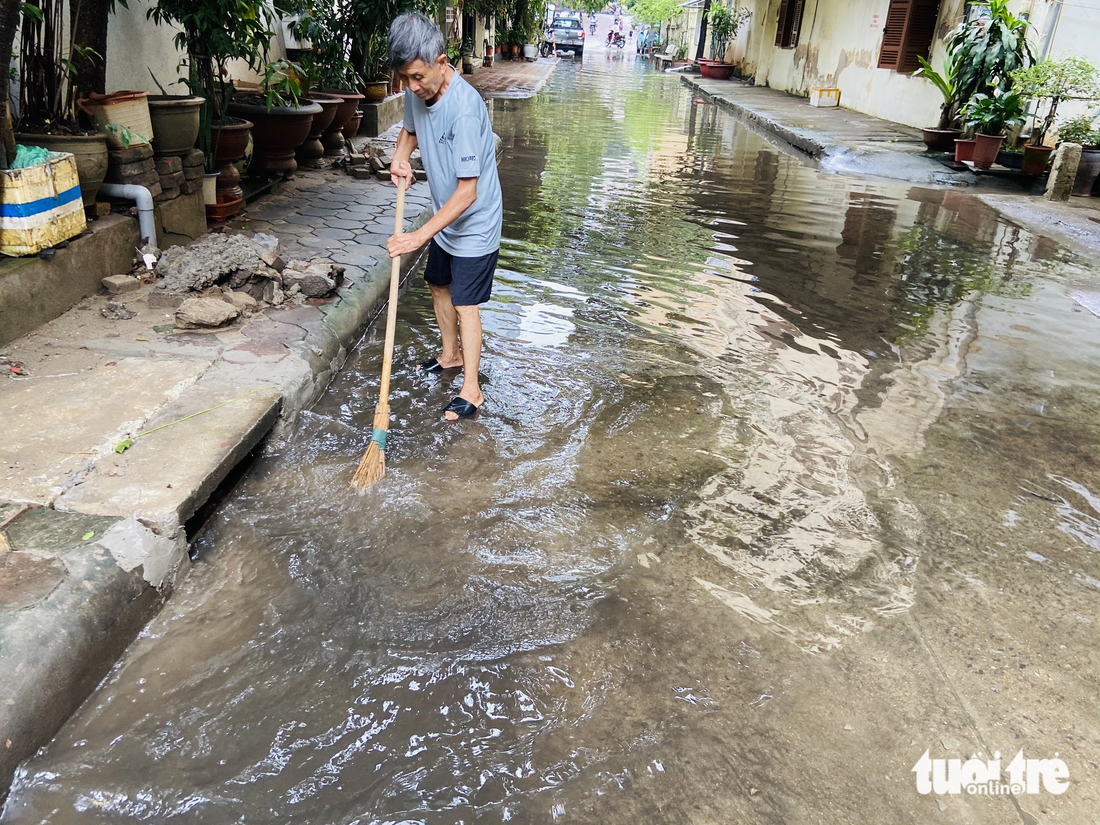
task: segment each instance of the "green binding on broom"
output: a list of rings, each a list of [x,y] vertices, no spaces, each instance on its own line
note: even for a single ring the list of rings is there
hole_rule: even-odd
[[[390,410],[388,402],[395,334],[401,263],[400,257],[393,257],[391,261],[391,272],[383,364],[378,404],[375,411],[371,440],[351,481],[351,487],[361,494],[368,487],[383,478],[385,469],[385,449],[388,431]],[[405,192],[410,181],[406,178],[405,183],[398,186],[394,234],[401,234],[402,228]]]

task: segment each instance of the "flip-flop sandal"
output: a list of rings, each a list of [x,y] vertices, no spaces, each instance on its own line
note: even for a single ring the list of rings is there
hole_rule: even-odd
[[[453,412],[457,414],[459,419],[465,419],[470,418],[477,414],[479,408],[461,397],[455,396],[443,411],[444,413],[449,412]]]
[[[461,365],[453,367],[445,367],[439,363],[437,359],[433,358],[427,361],[421,362],[416,369],[417,373],[438,374],[448,371],[457,371],[462,369]]]

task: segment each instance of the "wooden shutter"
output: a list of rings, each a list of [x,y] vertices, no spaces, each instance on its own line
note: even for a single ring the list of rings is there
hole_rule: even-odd
[[[777,21],[777,25],[775,41],[775,46],[783,47],[785,40],[785,28],[787,24],[787,16],[789,0],[781,0]]]
[[[920,66],[917,57],[929,58],[937,24],[940,0],[912,0],[912,8],[906,35],[905,45],[901,55],[898,71],[905,73],[915,72]]]
[[[929,57],[937,23],[940,0],[890,0],[883,36],[878,67],[904,72],[913,72],[919,68],[917,57]]]
[[[911,9],[911,0],[890,0],[883,33],[883,37],[878,68],[895,69],[899,66],[904,46],[906,29]]]
[[[785,44],[787,48],[793,48],[798,45],[800,29],[804,8],[804,0],[791,0],[791,6],[790,15],[791,21],[790,32],[787,43]]]

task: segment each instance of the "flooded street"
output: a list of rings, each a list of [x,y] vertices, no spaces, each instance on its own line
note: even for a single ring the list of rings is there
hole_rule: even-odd
[[[109,677],[48,748],[18,772],[3,823],[249,822],[374,823],[1092,823],[1100,806],[1100,610],[1100,319],[1085,308],[1100,282],[1089,262],[1005,222],[968,195],[822,174],[642,62],[594,48],[582,64],[563,61],[536,99],[494,101],[493,126],[503,139],[504,238],[493,302],[485,308],[484,411],[476,420],[445,426],[440,414],[462,377],[418,378],[413,367],[438,347],[428,292],[417,276],[400,306],[386,480],[356,498],[347,485],[368,440],[380,369],[382,329],[375,329],[286,443],[272,444],[196,542],[193,572]],[[1065,760],[1070,782],[1065,793],[919,794],[912,768],[927,749],[933,759],[1012,758],[1021,748],[1027,758]]]

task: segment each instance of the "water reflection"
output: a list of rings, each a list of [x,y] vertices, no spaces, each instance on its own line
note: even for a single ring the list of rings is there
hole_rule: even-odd
[[[1006,570],[995,544],[1008,529],[1031,541],[1036,501],[1058,516],[1065,537],[1096,550],[1096,485],[1048,427],[1053,414],[1089,433],[1097,388],[1093,315],[1061,316],[1072,304],[1060,277],[1087,291],[1092,271],[961,196],[824,176],[643,65],[593,54],[581,65],[564,64],[535,101],[495,101],[492,117],[507,146],[501,174],[507,209],[499,279],[486,312],[485,415],[458,426],[441,426],[437,414],[462,378],[423,379],[412,368],[435,344],[429,300],[415,288],[400,309],[387,480],[360,498],[346,494],[348,478],[367,441],[381,342],[370,338],[291,439],[264,459],[197,544],[201,560],[191,577],[96,696],[18,779],[3,820],[49,822],[275,819],[338,823],[520,821],[802,821],[812,780],[840,788],[851,777],[817,772],[866,762],[871,737],[855,737],[846,761],[789,742],[788,724],[766,712],[777,696],[810,725],[823,711],[784,692],[794,677],[883,628],[909,627],[926,553],[992,583]],[[1043,570],[1082,582],[1100,580],[1097,564],[1042,546]],[[942,534],[967,530],[987,511],[998,519],[981,554],[937,544]],[[1033,450],[1042,444],[1026,483],[1001,462]],[[896,706],[897,678],[860,713]]]

